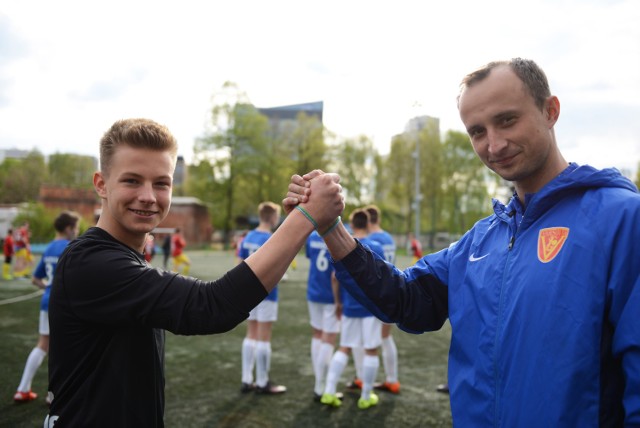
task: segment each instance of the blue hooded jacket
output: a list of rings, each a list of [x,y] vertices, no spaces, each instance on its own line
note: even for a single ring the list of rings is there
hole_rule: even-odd
[[[633,184],[613,169],[597,170],[589,166],[571,165],[536,194],[526,196],[526,211],[515,196],[506,206],[494,200],[494,214],[481,220],[456,243],[437,253],[426,256],[403,272],[381,261],[360,245],[346,257],[335,264],[337,277],[351,293],[383,321],[397,323],[401,329],[413,333],[437,330],[449,319],[452,330],[448,376],[454,425],[464,427],[584,427],[640,425],[640,195]]]

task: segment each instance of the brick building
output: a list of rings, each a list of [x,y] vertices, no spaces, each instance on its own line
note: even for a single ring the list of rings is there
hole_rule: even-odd
[[[85,221],[89,224],[94,224],[97,218],[95,213],[99,211],[101,204],[100,199],[94,189],[82,189],[76,188],[60,187],[53,185],[43,185],[39,189],[39,200],[47,209],[54,210],[70,210],[78,212]]]
[[[158,227],[157,233],[166,233],[180,227],[189,247],[197,247],[208,245],[211,241],[212,230],[211,221],[207,206],[195,197],[173,197],[171,208],[167,216]],[[94,189],[82,189],[58,187],[51,185],[42,185],[39,194],[39,200],[47,209],[56,210],[72,210],[78,212],[89,225],[95,225],[101,209],[101,201]]]
[[[193,197],[176,197],[172,197],[172,203],[170,211],[166,218],[159,224],[157,232],[163,232],[180,228],[187,243],[188,247],[197,247],[210,244],[213,230],[211,225],[211,221],[207,206],[197,198]]]

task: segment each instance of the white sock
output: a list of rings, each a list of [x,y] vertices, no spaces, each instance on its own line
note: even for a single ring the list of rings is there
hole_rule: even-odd
[[[18,387],[18,391],[23,392],[29,392],[31,388],[32,381],[38,368],[39,368],[43,361],[47,353],[41,349],[36,346],[30,353],[26,362],[21,381]]]
[[[336,393],[337,383],[341,376],[347,364],[348,360],[348,355],[338,349],[334,354],[330,362],[327,374],[327,378],[325,388],[325,393],[335,395]]]
[[[317,394],[322,394],[323,390],[323,385],[332,356],[334,348],[330,343],[323,342],[319,348],[314,368],[315,379],[315,383],[314,392]]]
[[[386,381],[390,383],[394,383],[398,381],[398,355],[397,348],[392,336],[391,335],[386,338],[382,338],[382,355]]]
[[[316,364],[319,351],[322,344],[322,340],[319,338],[313,337],[311,341],[311,355],[312,367],[315,367]]]
[[[256,341],[252,339],[244,338],[242,345],[242,383],[251,384],[253,383],[253,371],[255,362],[256,348]]]
[[[361,398],[368,400],[374,384],[377,374],[379,366],[379,360],[378,356],[369,355],[365,355],[363,359],[363,377],[362,379],[363,383],[362,387]]]
[[[355,369],[357,378],[362,379],[363,376],[362,369],[364,354],[365,356],[364,349],[361,347],[354,347],[356,348],[352,348],[352,354],[353,356]]]
[[[259,387],[265,387],[269,380],[269,374],[271,354],[271,347],[270,342],[261,341],[257,341],[256,350],[256,385]]]

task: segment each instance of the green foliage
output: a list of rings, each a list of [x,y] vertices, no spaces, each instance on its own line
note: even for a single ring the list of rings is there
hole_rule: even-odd
[[[76,188],[93,189],[93,174],[97,168],[95,158],[83,155],[55,153],[49,157],[48,163],[49,177],[49,181],[57,186]]]
[[[251,104],[245,94],[232,82],[226,82],[214,96],[211,114],[211,130],[196,142],[194,149],[196,163],[189,171],[188,189],[191,194],[209,203],[213,211],[214,227],[224,230],[225,242],[229,244],[229,233],[233,229],[237,218],[255,215],[257,204],[268,200],[279,203],[285,195],[291,175],[295,173],[304,173],[312,169],[325,167],[327,147],[324,142],[324,128],[317,118],[300,113],[295,121],[278,121],[272,123]]]
[[[348,203],[358,206],[373,202],[373,199],[378,162],[376,162],[377,154],[372,141],[367,137],[363,135],[353,139],[346,139],[340,142],[333,148],[334,160],[332,166],[335,170],[340,172],[342,180],[341,183]]]
[[[20,212],[13,221],[14,229],[27,222],[29,223],[30,239],[31,243],[46,243],[52,240],[55,236],[54,220],[63,210],[54,210],[46,209],[41,203],[29,203]],[[81,234],[90,227],[81,216],[80,221],[79,233]]]
[[[297,116],[295,123],[284,124],[289,128],[289,131],[277,133],[273,136],[275,141],[281,140],[289,153],[284,153],[285,157],[289,158],[294,162],[288,172],[296,172],[300,174],[308,172],[314,169],[318,169],[325,170],[328,162],[328,147],[325,142],[325,130],[322,124],[316,117],[307,115],[301,111]],[[289,178],[291,174],[287,178],[287,183]],[[291,138],[287,138],[289,134]]]
[[[46,210],[42,204],[34,203],[29,203],[18,215],[14,220],[13,225],[15,229],[27,222],[29,223],[30,237],[30,241],[36,243],[42,243],[47,242],[53,239],[55,235],[53,224],[56,214]]]
[[[443,174],[443,152],[444,148],[440,140],[439,127],[439,123],[434,120],[429,120],[418,134],[418,138],[417,143],[420,144],[420,181],[422,197],[421,202],[421,228],[429,231],[431,243],[430,247],[434,248],[433,241],[436,232],[440,229],[443,208],[442,200],[443,198],[443,182],[445,178]]]
[[[480,218],[488,214],[491,207],[487,190],[487,182],[492,179],[487,169],[477,156],[474,151],[467,135],[461,132],[449,131],[446,135],[444,145],[444,204],[445,208],[444,225],[450,233],[461,234],[465,232]]]
[[[0,203],[7,203],[12,204],[35,200],[39,194],[40,185],[46,180],[47,175],[45,160],[44,156],[38,150],[33,150],[23,159],[6,158],[0,166],[0,194]]]
[[[437,123],[428,121],[419,132],[405,133],[395,136],[392,141],[390,153],[376,177],[377,192],[376,199],[379,206],[384,205],[383,227],[396,233],[407,233],[413,230],[415,212],[414,205],[415,195],[416,145],[420,144],[420,171],[419,180],[422,197],[420,205],[420,229],[429,233],[432,240],[438,231],[445,231],[455,234],[461,234],[471,227],[475,221],[489,213],[490,207],[487,186],[493,178],[474,152],[466,134],[452,131],[447,133],[444,142],[440,140]]]
[[[636,177],[635,182],[636,186],[640,189],[640,162],[638,162],[638,164],[636,172]]]

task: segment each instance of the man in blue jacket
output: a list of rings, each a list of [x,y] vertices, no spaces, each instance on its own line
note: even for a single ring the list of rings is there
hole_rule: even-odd
[[[340,224],[324,237],[335,264],[338,280],[382,321],[397,323],[401,329],[415,334],[439,329],[448,317],[452,328],[448,377],[454,426],[557,427],[640,426],[640,245],[640,196],[636,187],[614,169],[600,170],[567,162],[558,149],[554,130],[560,111],[558,97],[551,95],[545,74],[533,61],[518,59],[491,63],[463,78],[458,99],[459,112],[478,157],[494,172],[513,183],[516,192],[507,205],[493,200],[494,214],[477,222],[458,242],[439,252],[424,257],[404,272],[386,263],[355,241]],[[318,170],[303,177],[293,176],[286,205],[321,197],[308,190],[309,181],[322,173]]]

